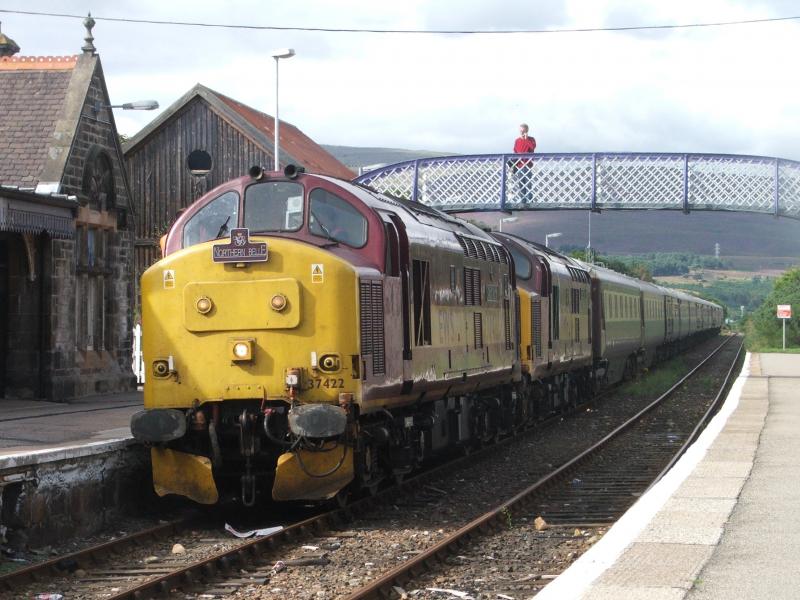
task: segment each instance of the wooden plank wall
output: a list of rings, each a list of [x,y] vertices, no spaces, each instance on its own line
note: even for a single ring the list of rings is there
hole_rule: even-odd
[[[257,164],[267,167],[272,164],[272,154],[264,151],[213,111],[203,99],[196,98],[125,156],[126,167],[136,212],[135,219],[136,242],[135,257],[137,296],[139,276],[160,257],[158,241],[173,221],[178,210],[187,206],[206,192],[230,179],[245,175],[250,167]],[[212,157],[212,169],[202,181],[192,175],[187,165],[187,157],[193,150],[205,150]]]

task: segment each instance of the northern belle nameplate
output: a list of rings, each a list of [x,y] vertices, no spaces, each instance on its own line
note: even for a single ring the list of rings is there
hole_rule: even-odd
[[[249,239],[249,230],[246,228],[235,228],[231,230],[231,236],[230,243],[226,244],[215,244],[213,247],[213,253],[212,258],[213,262],[227,263],[263,262],[268,260],[268,251],[266,242],[251,242]]]

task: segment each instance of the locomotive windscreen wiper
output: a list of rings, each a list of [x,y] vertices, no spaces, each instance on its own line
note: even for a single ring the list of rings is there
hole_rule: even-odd
[[[228,224],[230,220],[231,216],[229,214],[227,218],[225,221],[220,227],[216,235],[216,238],[220,238],[228,229]]]
[[[313,210],[310,210],[310,214],[312,218],[314,218],[315,222],[320,228],[328,239],[335,244],[340,243],[333,237],[331,233],[328,229],[314,212]]]

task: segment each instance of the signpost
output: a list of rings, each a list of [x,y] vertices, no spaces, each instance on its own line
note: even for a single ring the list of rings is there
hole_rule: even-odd
[[[791,305],[777,305],[777,318],[782,319],[783,331],[783,350],[787,349],[786,348],[786,320],[791,319],[792,315],[792,309]]]

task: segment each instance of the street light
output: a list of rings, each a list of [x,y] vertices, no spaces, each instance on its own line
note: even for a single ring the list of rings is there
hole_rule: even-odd
[[[510,223],[518,220],[518,217],[515,217],[511,216],[513,217],[500,218],[499,221],[498,232],[502,232],[503,230],[503,223],[506,222]]]
[[[279,164],[279,60],[291,58],[295,55],[295,50],[290,48],[275,50],[270,55],[275,59],[276,69],[275,107],[275,124],[274,131],[275,135],[274,144],[274,170],[277,171],[280,169]]]
[[[154,100],[143,100],[115,105],[106,105],[99,101],[95,102],[94,107],[94,111],[97,112],[104,108],[121,108],[124,110],[154,110],[159,108],[159,103]]]
[[[562,236],[562,232],[555,232],[557,233],[552,233],[546,234],[545,239],[545,244],[548,249],[549,247],[549,240],[550,238],[554,238]]]

